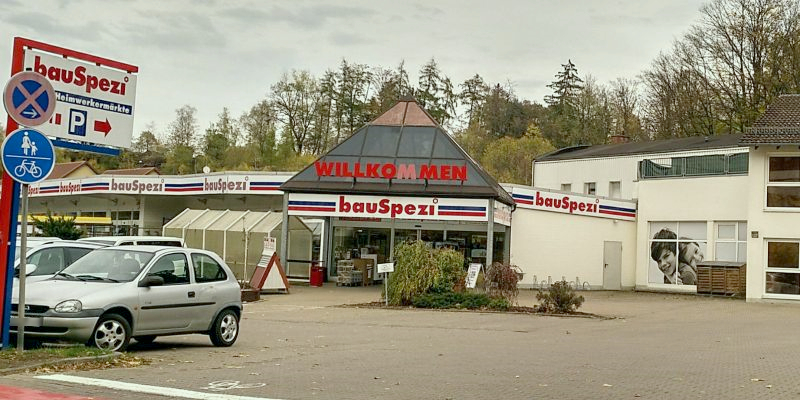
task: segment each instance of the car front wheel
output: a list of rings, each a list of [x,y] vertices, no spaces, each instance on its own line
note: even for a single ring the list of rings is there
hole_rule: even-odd
[[[214,345],[220,347],[227,347],[233,345],[238,336],[239,330],[239,320],[238,316],[233,310],[228,309],[222,311],[215,320],[209,334],[211,340]]]
[[[99,348],[114,351],[124,351],[127,347],[130,341],[131,329],[129,324],[126,319],[116,314],[107,314],[101,316],[93,332],[92,338],[89,342],[89,346],[95,346]]]

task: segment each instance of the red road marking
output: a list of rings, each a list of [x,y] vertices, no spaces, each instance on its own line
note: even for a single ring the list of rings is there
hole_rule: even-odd
[[[0,400],[17,400],[21,399],[30,400],[81,400],[98,399],[97,397],[75,396],[55,393],[25,388],[0,385]]]

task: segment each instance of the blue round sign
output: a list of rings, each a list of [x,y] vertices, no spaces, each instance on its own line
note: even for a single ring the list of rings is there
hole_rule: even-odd
[[[55,93],[52,85],[47,78],[35,72],[29,71],[24,71],[13,75],[6,85],[3,96],[4,105],[9,116],[21,125],[30,127],[43,124],[49,120],[55,111],[56,102]]]
[[[30,184],[40,182],[50,175],[55,164],[55,150],[50,140],[42,133],[33,129],[24,128],[16,130],[7,136],[0,149],[2,156],[2,164],[7,174],[16,181],[23,184]]]

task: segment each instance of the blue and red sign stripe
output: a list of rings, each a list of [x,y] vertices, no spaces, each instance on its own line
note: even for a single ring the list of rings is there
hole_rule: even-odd
[[[201,191],[205,188],[203,182],[197,182],[193,183],[187,183],[181,184],[165,183],[165,191],[170,192],[184,192]]]
[[[81,191],[86,191],[105,190],[109,190],[110,184],[111,183],[105,182],[98,182],[96,183],[81,183]]]
[[[336,201],[329,202],[325,201],[291,201],[291,199],[288,203],[288,211],[305,211],[328,212],[336,212]]]
[[[39,194],[53,193],[57,193],[61,191],[59,185],[53,185],[51,186],[40,186],[39,189]]]
[[[620,207],[606,205],[600,204],[598,213],[625,217],[636,218],[636,211],[635,209]]]
[[[526,195],[515,193],[511,195],[515,201],[515,203],[519,204],[532,205],[534,204],[534,196],[532,195]]]
[[[280,190],[280,185],[284,182],[260,182],[250,181],[250,189],[253,190],[259,191]]]
[[[440,205],[436,208],[438,209],[437,214],[443,216],[463,216],[486,217],[486,207],[476,206],[456,206]]]

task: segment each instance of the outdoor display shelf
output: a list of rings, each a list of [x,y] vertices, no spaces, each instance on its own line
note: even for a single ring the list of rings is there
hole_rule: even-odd
[[[706,261],[697,264],[697,293],[700,294],[730,296],[744,296],[746,289],[746,264],[742,262]]]

